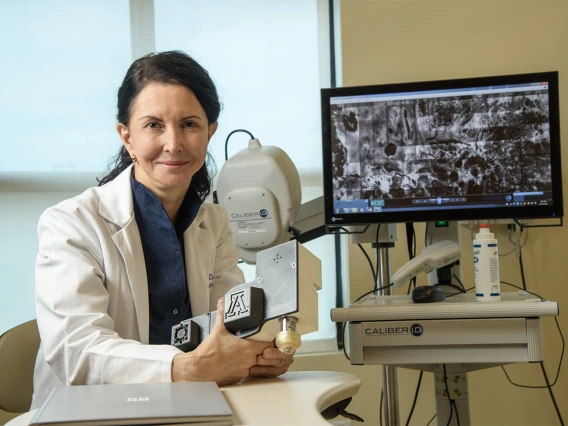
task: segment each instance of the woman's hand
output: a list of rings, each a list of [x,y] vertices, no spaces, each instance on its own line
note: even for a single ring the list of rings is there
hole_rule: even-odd
[[[294,361],[293,354],[284,354],[274,347],[269,347],[264,350],[262,354],[257,356],[256,365],[250,368],[250,376],[259,377],[274,377],[279,376],[287,372],[290,366]]]
[[[188,353],[175,355],[172,365],[172,381],[213,381],[220,385],[234,384],[248,376],[251,368],[258,363],[257,357],[262,356],[269,347],[275,351],[273,342],[260,342],[238,338],[232,335],[225,327],[223,322],[224,314],[224,297],[218,300],[216,316],[216,321],[210,333],[194,351]]]

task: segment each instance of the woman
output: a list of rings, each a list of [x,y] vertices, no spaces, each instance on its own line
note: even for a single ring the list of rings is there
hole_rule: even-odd
[[[34,375],[34,397],[32,409],[40,405],[53,387],[62,385],[178,381],[214,381],[220,384],[236,383],[246,376],[276,376],[285,373],[294,359],[279,352],[271,342],[258,342],[235,338],[224,328],[222,296],[232,287],[245,281],[237,265],[238,257],[225,210],[220,206],[202,202],[209,195],[211,182],[205,162],[208,144],[217,129],[220,104],[215,86],[205,69],[184,53],[175,51],[149,55],[133,62],[118,92],[117,131],[123,143],[114,169],[100,181],[101,185],[46,210],[38,223],[38,254],[36,262],[36,311],[41,340]],[[210,334],[194,352],[184,353],[170,345],[171,327],[183,320],[216,309],[217,320]]]

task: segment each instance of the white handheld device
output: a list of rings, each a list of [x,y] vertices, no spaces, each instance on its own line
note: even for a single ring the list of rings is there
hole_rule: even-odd
[[[461,257],[461,248],[455,243],[448,240],[444,240],[426,247],[421,254],[408,262],[399,269],[392,277],[392,282],[395,287],[399,288],[411,279],[423,272],[428,273],[434,269],[438,269],[452,264],[458,261]]]

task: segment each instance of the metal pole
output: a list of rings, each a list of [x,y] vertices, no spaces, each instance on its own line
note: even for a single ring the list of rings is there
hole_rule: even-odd
[[[383,366],[383,380],[384,408],[385,422],[387,426],[396,426],[400,425],[399,416],[398,397],[397,372],[395,367],[387,366]],[[391,243],[379,243],[376,249],[379,250],[379,262],[377,266],[377,276],[379,277],[378,286],[383,287],[387,286],[390,282],[391,276],[391,257],[390,248],[395,244]],[[391,286],[379,291],[379,295],[384,296],[391,295]]]

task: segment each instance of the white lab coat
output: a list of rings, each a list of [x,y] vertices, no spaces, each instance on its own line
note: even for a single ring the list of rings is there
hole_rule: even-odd
[[[79,196],[64,201],[44,212],[38,223],[38,252],[35,271],[35,306],[41,341],[34,372],[34,398],[31,409],[39,407],[53,387],[65,385],[149,382],[170,382],[172,358],[181,351],[170,345],[149,345],[149,310],[147,277],[140,235],[134,216],[129,167],[111,182],[103,186],[89,189]],[[216,309],[217,300],[231,288],[244,282],[243,274],[237,266],[238,254],[228,223],[228,215],[221,206],[204,203],[192,223],[184,234],[185,259],[192,314],[196,316]]]

